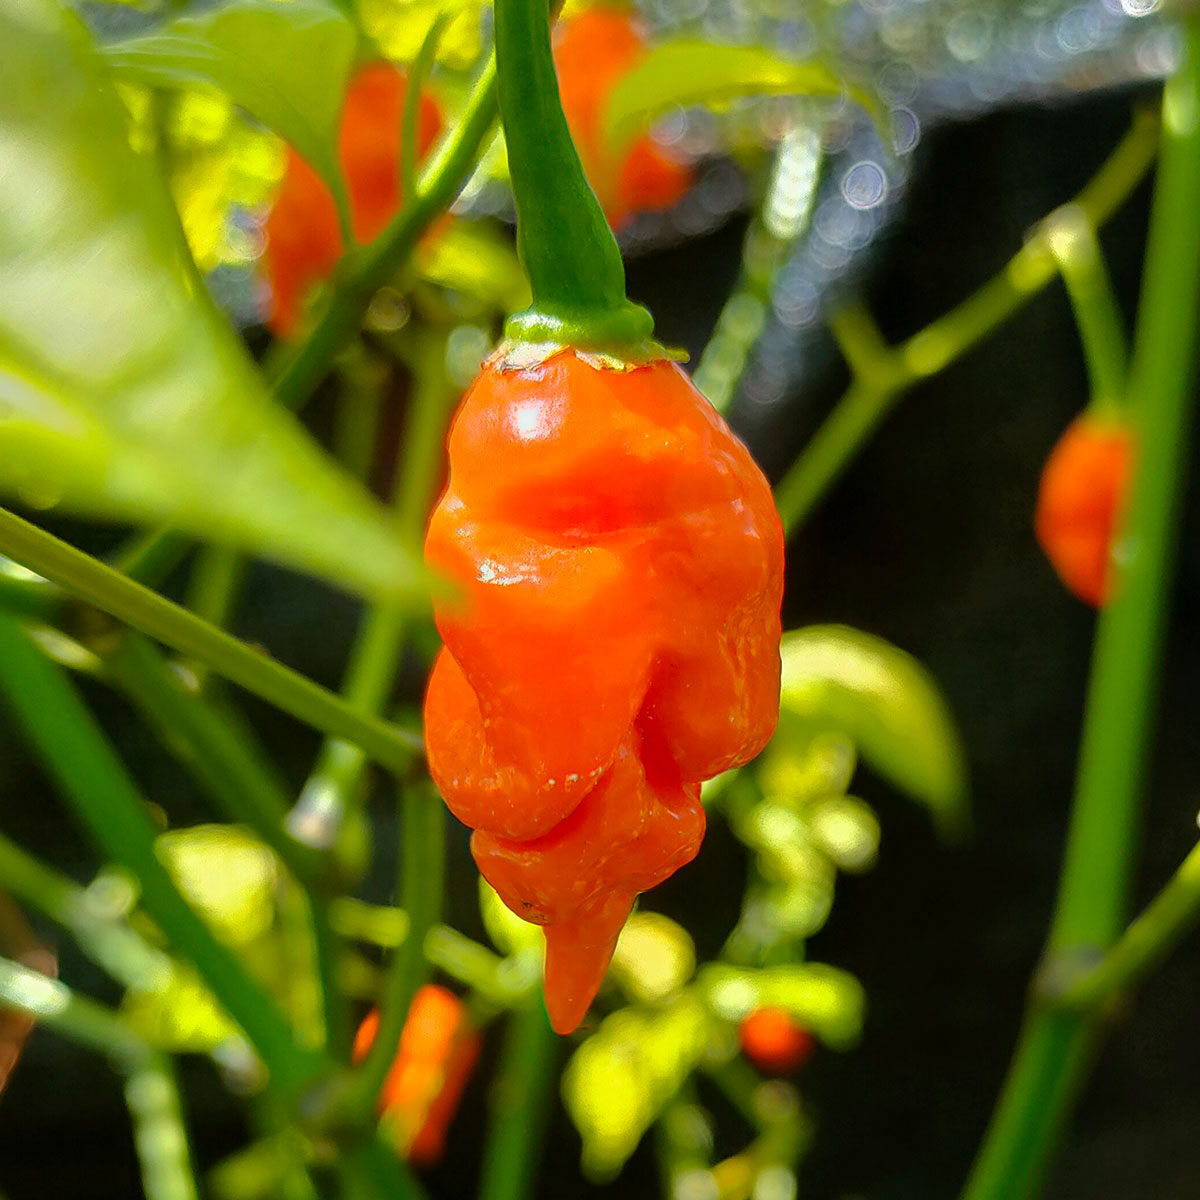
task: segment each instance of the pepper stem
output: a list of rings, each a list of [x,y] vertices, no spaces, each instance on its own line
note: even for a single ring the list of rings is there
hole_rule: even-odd
[[[495,39],[499,101],[517,214],[517,247],[530,280],[533,300],[530,308],[509,318],[505,333],[511,341],[570,345],[588,349],[635,352],[653,336],[653,321],[648,311],[626,299],[623,259],[598,201],[586,179],[561,106],[550,40],[550,12],[547,0],[495,0]]]

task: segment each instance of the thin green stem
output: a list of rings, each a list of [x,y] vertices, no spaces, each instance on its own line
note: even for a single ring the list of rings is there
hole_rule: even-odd
[[[129,1074],[124,1087],[125,1098],[134,1126],[134,1142],[139,1161],[146,1200],[197,1200],[198,1194],[177,1078],[172,1060],[157,1053],[148,1063]]]
[[[1094,228],[1083,211],[1077,205],[1067,205],[1046,219],[1047,242],[1054,255],[1071,301],[1084,350],[1090,381],[1093,406],[1114,410],[1124,401],[1126,383],[1126,336],[1120,312]]]
[[[506,1043],[490,1097],[490,1117],[485,1143],[479,1200],[526,1200],[531,1195],[541,1157],[542,1145],[553,1087],[558,1041],[548,1022],[541,996],[536,994],[510,1014]]]
[[[387,723],[357,711],[339,697],[168,600],[6,510],[0,509],[0,551],[117,619],[183,653],[206,663],[216,672],[314,728],[355,742],[381,763],[395,770],[405,770],[420,750],[419,739]]]
[[[175,750],[220,807],[228,819],[246,824],[270,846],[297,880],[307,887],[323,888],[328,882],[323,856],[289,836],[284,825],[288,809],[287,794],[269,762],[224,721],[223,716],[151,642],[138,634],[124,633],[104,658],[104,673],[123,690],[168,746]]]
[[[117,1013],[96,1002],[76,994],[63,983],[6,958],[0,957],[0,1007],[13,1010],[78,1044],[107,1056],[123,1071],[136,1071],[153,1062],[156,1055],[154,1048],[122,1020]]]
[[[1110,997],[1135,986],[1167,957],[1169,953],[1200,920],[1200,846],[1196,846],[1162,890],[1139,917],[1134,921],[1098,965],[1071,983],[1054,1002],[1062,1008],[1098,1010]]]
[[[246,572],[246,560],[240,552],[228,546],[207,546],[198,551],[189,583],[186,605],[196,616],[220,628],[228,628],[231,623]]]
[[[347,1106],[353,1120],[364,1122],[374,1117],[379,1093],[395,1058],[412,999],[430,972],[424,946],[426,935],[440,922],[444,890],[446,810],[435,795],[417,794],[414,788],[402,803],[400,899],[409,921],[407,937],[393,954],[385,979],[379,1007],[379,1025],[374,1042],[354,1077]]]
[[[450,19],[449,12],[439,12],[429,27],[409,70],[407,89],[401,119],[400,150],[400,184],[402,196],[413,196],[417,188],[417,159],[419,144],[420,99],[434,62],[440,39]]]
[[[285,1094],[295,1095],[323,1069],[319,1058],[296,1044],[292,1032],[268,996],[188,904],[157,856],[154,829],[149,820],[146,803],[61,668],[42,655],[19,626],[6,618],[0,620],[0,689],[18,723],[75,814],[105,854],[131,871],[140,883],[142,904],[176,950],[195,965],[213,994],[242,1029],[267,1067],[273,1085]]]
[[[445,375],[445,339],[440,334],[423,337],[412,356],[413,386],[393,502],[401,535],[417,547],[423,532],[437,476],[448,405],[454,394]],[[288,823],[298,837],[315,846],[332,847],[359,790],[367,759],[358,746],[343,740],[329,739],[325,743]],[[404,645],[408,625],[407,614],[396,605],[378,605],[368,611],[353,648],[341,694],[349,705],[363,714],[378,715],[389,696]]]
[[[550,42],[550,7],[547,0],[497,0],[494,11],[499,100],[516,209],[518,252],[530,279],[533,301],[529,310],[509,318],[505,331],[512,340],[618,349],[643,343],[652,336],[654,322],[646,310],[627,301],[622,256],[599,203],[586,178],[562,109]]]
[[[822,120],[814,105],[798,114],[793,125],[781,139],[770,181],[760,209],[748,228],[743,245],[740,274],[694,370],[693,381],[719,412],[726,412],[733,400],[751,352],[763,328],[778,274],[789,258],[797,240],[808,227],[824,158],[821,142]]]
[[[99,912],[85,889],[0,834],[0,887],[66,929],[86,954],[125,987],[147,986],[153,978],[168,969],[167,960],[124,923]]]
[[[1003,270],[960,304],[903,343],[871,355],[868,373],[856,379],[776,488],[776,502],[787,534],[799,528],[901,396],[918,382],[946,368],[998,328],[1054,278],[1057,264],[1049,246],[1047,226],[1043,224]],[[1132,128],[1074,202],[1093,228],[1103,225],[1129,197],[1154,160],[1158,122],[1151,114],[1138,112]]]
[[[1200,225],[1194,219],[1200,204],[1200,23],[1194,16],[1187,31],[1185,60],[1164,90],[1162,143],[1129,389],[1138,447],[1137,467],[1116,559],[1119,569],[1115,595],[1101,615],[1095,647],[1070,831],[1043,976],[1050,983],[1113,944],[1126,920],[1148,747],[1155,716],[1159,670],[1190,423],[1195,346],[1200,325]],[[964,1200],[1022,1200],[1032,1194],[1044,1176],[1087,1069],[1098,1027],[1095,1010],[1064,1012],[1042,1002],[1029,1013],[998,1107],[964,1193]]]

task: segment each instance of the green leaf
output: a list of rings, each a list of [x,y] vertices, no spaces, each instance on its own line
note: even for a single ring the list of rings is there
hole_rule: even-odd
[[[181,16],[150,32],[101,47],[108,62],[124,78],[148,86],[181,89],[214,85],[290,143],[337,191],[342,185],[336,154],[336,136],[357,40],[355,29],[342,13],[322,0],[237,0],[198,15]]]
[[[0,175],[6,182],[0,193],[0,490],[37,507],[57,506],[103,518],[174,524],[177,528],[325,575],[343,586],[381,597],[417,596],[424,575],[384,510],[325,456],[292,417],[275,404],[242,344],[211,302],[190,261],[166,187],[153,161],[132,151],[126,135],[125,111],[79,21],[50,0],[11,0],[0,6]]]
[[[518,311],[531,304],[529,284],[510,240],[501,236],[489,222],[456,220],[437,231],[419,247],[416,262],[421,278],[440,286],[464,293],[467,298],[478,301],[502,313]]]
[[[760,1007],[782,1008],[798,1023],[835,1048],[846,1048],[855,1044],[861,1035],[866,998],[861,984],[849,973],[825,964],[801,963],[755,969],[713,964],[703,970],[697,982],[711,1010],[725,1020],[740,1022]]]
[[[701,999],[689,988],[664,1010],[625,1008],[604,1019],[597,1031],[574,1054],[562,1076],[563,1101],[582,1138],[582,1168],[589,1179],[609,1179],[620,1170],[650,1125],[704,1055],[709,1039],[709,1018]]]
[[[829,729],[848,735],[869,765],[896,787],[928,808],[943,836],[961,835],[969,819],[965,757],[956,724],[931,674],[911,656],[882,639],[844,626],[811,626],[784,634],[781,650],[783,668],[781,706],[784,713],[799,719],[806,730]]]
[[[631,72],[624,76],[610,92],[603,114],[604,141],[615,158],[654,120],[675,107],[716,106],[741,97],[757,95],[801,95],[850,96],[875,116],[879,107],[873,97],[822,63],[791,61],[761,46],[720,44],[683,38],[656,44]]]

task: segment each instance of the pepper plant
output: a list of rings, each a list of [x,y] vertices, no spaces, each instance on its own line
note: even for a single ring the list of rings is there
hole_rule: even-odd
[[[1042,538],[1057,567],[1083,537],[1100,614],[1061,890],[1012,1067],[963,1195],[973,1200],[1036,1195],[1117,997],[1137,985],[1200,915],[1197,851],[1132,922],[1129,897],[1187,440],[1200,283],[1200,27],[1189,13],[1158,111],[1144,108],[1085,190],[1043,220],[1001,273],[936,321],[892,346],[849,286],[819,296],[850,387],[773,490],[725,420],[813,214],[825,148],[848,112],[902,153],[901,109],[856,66],[824,7],[815,53],[642,29],[629,14],[592,14],[597,81],[569,75],[588,60],[561,35],[556,79],[552,12],[539,0],[392,11],[372,0],[233,0],[136,12],[11,0],[0,15],[0,488],[0,699],[10,724],[94,849],[87,881],[35,855],[0,821],[0,1018],[7,1075],[23,1040],[60,1035],[104,1056],[123,1078],[146,1197],[424,1197],[439,1186],[422,1173],[450,1138],[463,1089],[490,1096],[477,1185],[482,1200],[534,1197],[556,1094],[579,1132],[583,1174],[611,1180],[650,1136],[669,1197],[790,1197],[815,1128],[789,1075],[818,1053],[852,1051],[864,1025],[864,990],[849,972],[807,957],[842,874],[870,868],[881,834],[873,808],[850,792],[858,760],[926,808],[947,843],[969,833],[966,756],[930,672],[882,638],[835,624],[779,630],[784,547],[893,406],[1061,276],[1074,305],[1094,393],[1091,408],[1122,428],[1133,465],[1116,486],[1083,464],[1067,482],[1071,511]],[[704,165],[665,131],[684,109],[721,128],[755,195],[742,272],[691,381],[626,290],[621,245],[631,210],[683,206]],[[357,597],[362,617],[336,692],[234,635],[258,558]],[[691,861],[715,821],[744,848],[744,895],[707,962],[686,922],[634,899]],[[1140,309],[1129,356],[1096,239],[1158,158]],[[177,1058],[205,1055],[248,1115],[249,1142],[217,1163],[194,1161]],[[131,770],[109,729],[119,703],[186,769],[208,806],[204,824],[187,824]],[[302,783],[269,755],[245,698],[269,705],[324,738]],[[105,1003],[61,977],[39,931],[57,925],[114,984]],[[448,819],[439,794],[473,834],[481,881],[460,871],[466,830]],[[872,209],[870,170],[841,185],[850,207]],[[765,141],[743,136],[753,113],[784,114]],[[452,410],[467,388],[449,437],[449,481],[435,504]]]

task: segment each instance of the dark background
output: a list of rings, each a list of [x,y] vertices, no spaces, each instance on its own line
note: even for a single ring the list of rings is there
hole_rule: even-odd
[[[812,944],[812,956],[857,973],[870,997],[865,1039],[851,1054],[819,1053],[799,1082],[819,1131],[801,1175],[801,1194],[814,1200],[954,1197],[960,1187],[1001,1080],[1052,903],[1067,816],[1094,616],[1061,588],[1032,540],[1031,515],[1040,466],[1056,437],[1086,400],[1086,383],[1070,310],[1059,286],[1051,286],[981,348],[907,397],[798,536],[791,548],[785,622],[842,621],[887,637],[924,661],[939,679],[963,728],[972,772],[977,835],[966,848],[937,845],[924,815],[863,770],[854,789],[878,808],[885,831],[879,865],[865,877],[842,880],[832,918]],[[867,297],[884,331],[894,339],[914,332],[1000,268],[1036,220],[1076,192],[1128,126],[1130,96],[1112,93],[1052,109],[1020,109],[927,134],[905,217],[878,246]],[[1200,1184],[1200,1034],[1194,1004],[1200,945],[1194,938],[1157,974],[1116,1024],[1068,1136],[1048,1193],[1058,1199],[1104,1196],[1191,1200]],[[134,1197],[141,1195],[119,1083],[100,1060],[46,1034],[35,1034],[0,1106],[0,1186],[10,1200]],[[1200,507],[1192,490],[1187,507],[1138,887],[1139,902],[1153,894],[1195,841],[1200,747],[1198,604]],[[262,567],[252,571],[238,631],[325,683],[335,686],[354,625],[354,605],[313,585]],[[663,340],[699,349],[736,274],[743,226],[737,220],[708,238],[633,263],[630,292],[655,310]],[[6,831],[84,879],[93,861],[38,774],[0,730],[0,806]],[[655,894],[653,907],[687,919],[703,951],[713,952],[735,916],[741,886],[736,843],[718,826],[696,865]],[[176,767],[108,692],[94,692],[97,706],[146,788],[180,824],[213,816]],[[593,1190],[577,1180],[578,1139],[560,1110],[550,1131],[539,1196],[657,1196],[653,1156],[641,1149],[618,1184]],[[186,1060],[183,1074],[199,1159],[205,1166],[240,1146],[246,1133],[206,1063]],[[754,447],[769,470],[779,473],[845,383],[836,368],[794,397]],[[483,1089],[474,1087],[431,1188],[443,1198],[471,1195],[477,1174]],[[1126,314],[1135,306],[1149,192],[1143,188],[1103,235]],[[256,723],[297,784],[309,767],[316,739],[282,716],[247,702]],[[474,925],[474,881],[462,838],[454,847],[452,919]],[[79,988],[115,1000],[99,974],[62,943],[62,972]],[[420,677],[412,663],[405,683],[416,697]],[[375,871],[382,899],[387,863]]]

